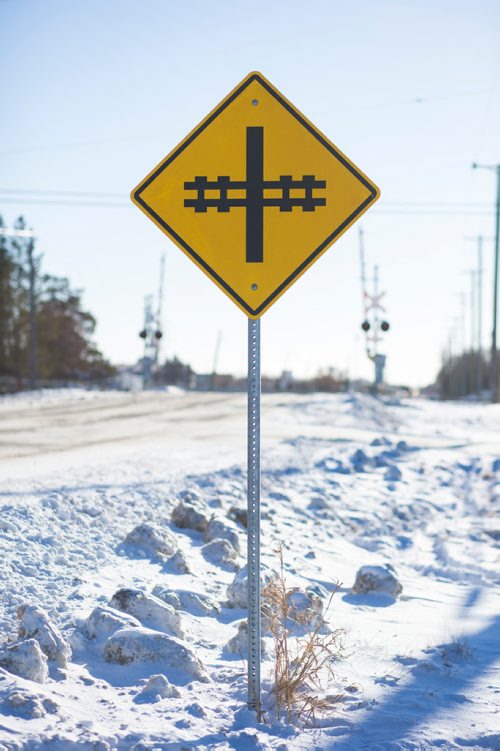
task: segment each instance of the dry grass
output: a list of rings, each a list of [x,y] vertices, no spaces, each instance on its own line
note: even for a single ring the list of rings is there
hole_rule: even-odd
[[[274,685],[272,692],[278,720],[284,720],[290,724],[299,724],[304,727],[314,727],[319,715],[331,710],[333,704],[341,700],[341,696],[335,695],[321,696],[320,694],[333,677],[332,662],[341,654],[343,630],[339,629],[329,633],[320,633],[325,623],[324,617],[327,613],[334,595],[340,585],[337,585],[329,600],[323,615],[311,619],[311,613],[298,613],[292,605],[292,596],[299,591],[298,588],[288,588],[285,580],[282,547],[276,550],[279,560],[279,574],[263,589],[263,611],[264,621],[274,640]],[[291,636],[298,626],[303,636]]]

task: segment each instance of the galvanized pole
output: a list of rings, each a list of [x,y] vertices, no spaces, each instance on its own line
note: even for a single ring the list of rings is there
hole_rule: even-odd
[[[491,402],[498,402],[498,369],[497,346],[497,327],[498,305],[498,281],[500,256],[500,164],[490,165],[484,165],[473,162],[472,169],[486,169],[495,171],[497,180],[496,189],[495,233],[495,246],[493,264],[493,322],[491,340],[491,376],[490,380],[491,386]]]
[[[494,271],[493,296],[493,322],[492,337],[491,360],[491,376],[492,402],[497,402],[498,398],[498,372],[497,349],[497,326],[498,304],[498,285],[499,263],[500,241],[500,164],[496,164],[497,185],[496,202],[495,234]]]
[[[260,363],[260,320],[248,319],[248,471],[247,484],[248,522],[248,707],[256,711],[259,718],[261,713],[260,667],[261,663],[261,627],[260,542],[260,404],[261,386]]]

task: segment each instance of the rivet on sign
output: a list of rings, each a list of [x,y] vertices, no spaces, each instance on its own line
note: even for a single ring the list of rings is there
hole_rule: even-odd
[[[259,100],[257,99],[253,99],[251,102],[252,105],[254,106],[258,106],[259,102]]]
[[[250,287],[251,290],[254,291],[258,289],[258,285],[255,283],[253,283]]]

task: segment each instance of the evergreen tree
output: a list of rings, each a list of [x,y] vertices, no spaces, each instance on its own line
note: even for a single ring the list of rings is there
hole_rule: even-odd
[[[14,334],[13,317],[12,313],[14,309],[14,291],[13,282],[15,274],[15,265],[9,251],[7,238],[0,234],[0,372],[8,372],[9,368],[9,363],[11,363],[14,349]],[[0,227],[5,227],[1,216],[0,217]]]
[[[106,377],[115,371],[91,341],[96,325],[95,318],[82,308],[81,291],[72,289],[67,279],[41,273],[41,255],[33,258],[34,270],[35,316],[37,343],[38,379],[83,380]],[[0,235],[0,376],[11,376],[19,380],[28,378],[30,358],[30,274],[27,242],[23,237],[10,239]],[[14,225],[16,229],[26,229],[24,220],[21,216]]]

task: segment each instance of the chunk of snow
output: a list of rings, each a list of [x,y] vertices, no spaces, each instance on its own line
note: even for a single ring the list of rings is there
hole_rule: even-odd
[[[351,457],[351,463],[355,472],[365,472],[365,467],[371,463],[369,458],[366,454],[362,449],[357,449]]]
[[[248,658],[248,622],[246,618],[237,624],[237,632],[227,643],[226,648],[228,653],[240,655],[244,659]],[[267,654],[265,639],[261,639],[261,654],[264,658]]]
[[[394,574],[394,569],[388,563],[384,566],[362,566],[357,572],[355,582],[353,586],[352,591],[357,594],[365,594],[372,593],[385,594],[396,599],[402,592],[402,586]]]
[[[383,436],[381,437],[377,437],[372,440],[370,445],[373,446],[390,446],[391,442],[387,437]]]
[[[184,553],[179,549],[168,561],[169,567],[180,573],[190,573],[190,568],[189,563]]]
[[[239,556],[237,552],[230,542],[224,539],[215,539],[201,547],[201,552],[204,558],[208,561],[229,570],[234,570],[239,568],[238,561]]]
[[[110,606],[137,618],[141,624],[173,635],[182,638],[184,635],[181,624],[181,618],[174,608],[156,597],[142,590],[136,589],[122,588],[115,593],[110,602]]]
[[[40,683],[44,683],[48,677],[47,657],[42,651],[38,642],[34,639],[27,639],[4,647],[0,652],[0,667],[4,668],[8,671],[23,678],[31,680]]]
[[[248,511],[246,507],[233,505],[229,508],[228,517],[232,520],[239,524],[247,530],[248,524]]]
[[[314,496],[309,502],[308,507],[311,511],[324,511],[330,509],[330,503],[326,498],[318,496]]]
[[[240,551],[240,537],[237,529],[233,526],[222,520],[217,518],[210,519],[210,521],[204,535],[205,542],[210,542],[217,539],[222,539],[228,541],[236,551]]]
[[[384,474],[384,480],[391,482],[397,481],[401,480],[402,476],[401,470],[394,464],[389,466]]]
[[[44,653],[50,661],[55,661],[60,667],[65,668],[67,665],[67,661],[71,656],[71,647],[63,637],[57,626],[51,621],[47,612],[37,605],[22,604],[17,611],[17,615],[20,622],[18,632],[19,639],[28,639],[32,638],[36,639]]]
[[[233,580],[229,585],[227,589],[227,603],[229,607],[240,608],[246,608],[248,603],[248,568],[247,564],[236,573]],[[269,581],[277,574],[273,571],[262,566],[261,569],[261,587],[264,588]]]
[[[208,511],[206,507],[201,503],[197,494],[191,493],[184,493],[179,502],[172,512],[172,521],[178,528],[186,528],[196,530],[203,532],[207,529],[209,522]]]
[[[106,642],[104,653],[107,661],[125,665],[132,663],[142,663],[153,662],[172,669],[176,673],[180,673],[182,678],[194,678],[206,683],[210,681],[203,665],[194,652],[177,639],[160,632],[144,628],[123,628],[114,633]]]
[[[323,609],[323,600],[311,591],[297,589],[289,594],[287,598],[288,604],[290,608],[290,616],[297,624],[314,628],[322,621]]]
[[[28,719],[35,719],[43,717],[48,713],[55,714],[59,707],[52,699],[42,697],[24,690],[14,689],[9,692],[4,705],[8,713],[27,718]]]
[[[181,610],[181,602],[178,593],[168,588],[163,585],[155,585],[152,591],[153,595],[172,607],[176,610]]]
[[[140,622],[133,616],[108,606],[97,606],[91,613],[83,624],[83,630],[87,638],[97,640],[106,639],[122,627],[140,627]]]
[[[301,636],[317,628],[323,633],[329,633],[330,629],[324,620],[325,605],[329,599],[329,594],[322,585],[318,584],[302,589],[297,587],[288,591],[287,596],[288,615],[286,626],[292,636]],[[269,621],[275,612],[275,605],[272,597],[268,599],[264,592],[263,607],[263,630],[270,632]]]
[[[144,523],[135,527],[126,537],[124,543],[127,545],[133,546],[152,557],[169,558],[177,552],[178,548],[178,544],[175,536],[166,528],[157,525]]]
[[[162,674],[156,674],[151,676],[150,676],[140,693],[138,697],[144,701],[157,701],[163,698],[177,698],[181,695],[178,689],[170,683],[167,677]]]
[[[219,606],[213,599],[206,595],[198,593],[183,590],[177,591],[171,590],[163,585],[157,585],[153,588],[152,592],[156,597],[169,604],[177,610],[181,609],[196,615],[217,615],[221,610]]]

